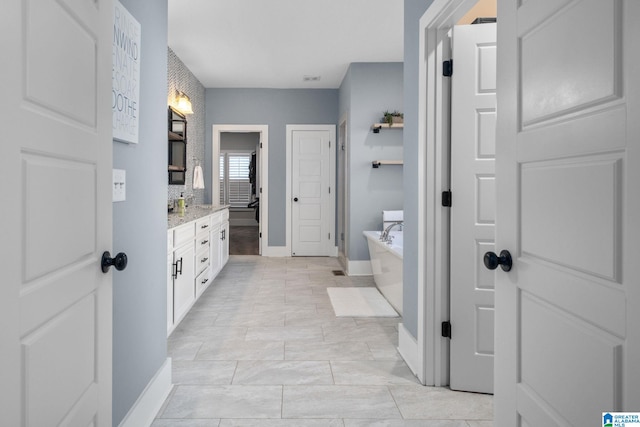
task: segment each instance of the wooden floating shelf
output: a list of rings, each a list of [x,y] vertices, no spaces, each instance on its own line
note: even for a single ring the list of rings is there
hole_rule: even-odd
[[[372,162],[372,167],[374,168],[378,168],[382,165],[403,165],[403,161],[401,160],[375,160],[373,161]]]
[[[404,125],[403,123],[395,123],[390,125],[389,123],[374,123],[372,126],[373,133],[379,133],[381,128],[392,129],[403,129]]]

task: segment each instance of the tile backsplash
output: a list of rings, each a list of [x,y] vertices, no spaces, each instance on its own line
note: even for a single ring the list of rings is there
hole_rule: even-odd
[[[205,189],[193,189],[193,175],[195,166],[200,164],[204,169],[205,141],[205,88],[174,52],[168,47],[168,105],[175,105],[176,91],[181,91],[190,97],[194,114],[187,115],[187,159],[186,184],[182,185],[168,185],[168,201],[176,199],[183,193],[185,197],[193,197],[194,204],[203,204],[205,197],[205,192],[210,191],[210,183],[205,182]]]

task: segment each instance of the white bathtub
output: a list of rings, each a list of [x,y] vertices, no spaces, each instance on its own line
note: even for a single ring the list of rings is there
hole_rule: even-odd
[[[402,317],[403,283],[403,245],[402,241],[403,231],[393,231],[389,234],[394,237],[391,245],[380,241],[381,231],[362,231],[367,240],[370,256],[373,275],[377,287],[387,300]]]

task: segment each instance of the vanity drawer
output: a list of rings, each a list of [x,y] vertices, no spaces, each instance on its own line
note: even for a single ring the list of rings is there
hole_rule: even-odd
[[[193,240],[195,235],[193,222],[187,224],[180,226],[174,229],[173,242],[173,247],[177,248]]]
[[[196,234],[198,234],[209,230],[211,226],[210,220],[210,216],[207,216],[196,220],[195,225]]]
[[[204,270],[210,265],[210,254],[208,246],[205,251],[198,247],[199,252],[196,254],[196,258],[195,262],[196,266],[196,274],[200,274]]]
[[[204,271],[199,274],[195,280],[196,295],[199,296],[208,286],[212,280],[210,276],[210,269],[206,268]]]
[[[208,251],[208,249],[210,244],[210,235],[209,233],[205,233],[203,234],[199,234],[196,238],[196,245],[195,249],[197,252],[205,249],[206,247]]]

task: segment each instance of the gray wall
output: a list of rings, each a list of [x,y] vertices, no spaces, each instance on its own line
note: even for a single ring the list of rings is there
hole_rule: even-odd
[[[239,133],[227,132],[222,132],[220,139],[220,151],[231,151],[235,150],[246,151],[255,151],[260,141],[260,133],[258,132]]]
[[[417,230],[418,220],[418,167],[419,163],[418,154],[418,98],[419,34],[419,20],[433,0],[405,0],[404,5],[404,115],[405,125],[403,138],[404,152],[404,218],[406,230]],[[413,336],[417,338],[417,319],[418,303],[417,272],[419,263],[424,261],[417,258],[418,242],[418,234],[407,232],[404,237],[403,276],[403,325]]]
[[[168,70],[167,95],[169,105],[175,105],[175,98],[176,90],[182,91],[190,98],[194,114],[187,115],[187,162],[186,181],[185,185],[168,185],[168,200],[173,200],[179,197],[182,192],[185,197],[193,195],[196,204],[204,203],[206,191],[210,192],[208,181],[205,181],[205,189],[193,189],[193,175],[194,167],[198,164],[204,167],[205,139],[205,104],[204,100],[205,88],[173,51],[169,47],[168,52]]]
[[[330,89],[218,89],[206,89],[205,99],[206,105],[206,123],[205,182],[211,182],[211,155],[212,124],[252,124],[269,126],[269,207],[268,242],[269,246],[286,246],[285,206],[286,164],[286,124],[330,124],[337,125],[338,117],[338,90]],[[211,201],[211,191],[207,190],[207,201]]]
[[[369,259],[368,247],[362,231],[367,230],[382,230],[382,210],[403,210],[403,166],[382,166],[376,169],[372,168],[372,160],[403,160],[403,130],[382,129],[380,133],[374,134],[371,129],[373,123],[379,122],[385,111],[403,110],[403,63],[355,63],[350,66],[340,89],[340,115],[348,113],[347,138],[348,142],[349,194],[349,249],[348,258],[352,261]]]
[[[165,204],[167,191],[167,0],[120,0],[141,25],[140,131],[138,144],[113,143],[113,167],[126,170],[126,202],[113,203],[113,252],[125,251],[130,259],[126,270],[113,273],[113,426],[118,425],[166,359],[166,241],[167,219]]]

